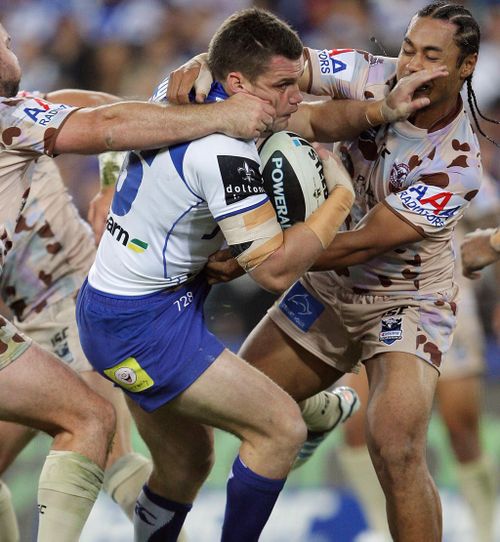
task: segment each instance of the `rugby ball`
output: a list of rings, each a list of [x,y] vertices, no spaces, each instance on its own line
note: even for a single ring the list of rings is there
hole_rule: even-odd
[[[282,228],[286,228],[297,222],[303,221],[324,202],[328,194],[322,163],[316,151],[309,142],[296,134],[288,131],[281,131],[269,136],[262,144],[259,149],[262,166],[262,173],[264,188],[275,210]]]

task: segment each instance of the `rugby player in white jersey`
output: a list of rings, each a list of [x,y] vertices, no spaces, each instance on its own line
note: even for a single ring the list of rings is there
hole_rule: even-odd
[[[35,160],[44,154],[50,155],[67,152],[96,153],[112,149],[151,148],[221,131],[237,137],[253,137],[259,135],[272,120],[274,113],[272,106],[254,97],[238,96],[221,104],[210,104],[199,107],[166,108],[156,104],[133,102],[78,109],[39,98],[17,97],[21,71],[17,58],[11,48],[11,38],[0,25],[0,192],[0,267],[12,244],[12,239],[19,215],[28,195]],[[77,540],[102,483],[103,471],[115,427],[115,414],[111,404],[95,393],[69,369],[23,334],[5,318],[0,318],[0,420],[24,424],[47,433],[55,438],[40,477],[38,497],[39,518],[38,541],[43,542],[71,542]],[[240,104],[248,111],[248,117],[239,109]]]
[[[202,271],[210,254],[220,247],[224,237],[241,266],[264,288],[281,292],[301,275],[329,243],[350,209],[352,194],[347,172],[329,156],[324,164],[331,190],[329,199],[304,222],[282,231],[261,182],[259,159],[254,142],[214,135],[185,144],[143,152],[130,152],[120,176],[95,263],[80,293],[77,306],[77,318],[83,350],[93,366],[125,390],[133,416],[153,458],[154,470],[136,506],[136,540],[174,540],[212,464],[212,425],[236,434],[243,442],[230,474],[222,540],[257,540],[307,432],[295,402],[273,382],[226,349],[205,327],[202,307],[209,288]],[[303,71],[302,45],[296,34],[280,20],[260,9],[242,11],[225,21],[212,40],[208,59],[219,80],[210,91],[208,100],[222,100],[235,93],[249,93],[269,100],[276,110],[276,119],[269,131],[283,129],[303,98],[297,85]],[[367,111],[379,118],[383,101],[358,108],[351,121],[368,127]],[[166,87],[162,84],[154,99],[164,99]],[[420,105],[407,101],[402,109]]]
[[[453,281],[454,257],[451,242],[452,229],[480,187],[481,171],[479,146],[463,107],[459,92],[466,81],[470,104],[474,99],[471,81],[479,49],[480,34],[478,25],[468,10],[457,4],[438,2],[425,7],[410,21],[398,59],[378,57],[351,49],[308,51],[309,68],[304,75],[302,89],[338,98],[379,99],[397,82],[438,64],[445,64],[449,74],[421,86],[414,96],[428,98],[430,103],[406,121],[364,131],[358,138],[337,145],[353,178],[357,198],[345,227],[315,264],[315,269],[327,272],[307,273],[269,312],[244,344],[239,354],[278,383],[297,400],[303,400],[332,385],[343,373],[355,370],[359,361],[365,364],[371,385],[367,419],[367,436],[370,453],[387,499],[387,511],[392,538],[406,542],[440,540],[442,531],[440,500],[425,459],[427,428],[441,361],[448,349],[455,325],[457,287]],[[339,122],[333,101],[301,105],[288,127],[311,140],[326,141],[338,139]],[[209,265],[214,280],[226,280],[235,274],[235,264],[219,253]],[[305,321],[293,299],[296,294],[306,296],[313,309]]]

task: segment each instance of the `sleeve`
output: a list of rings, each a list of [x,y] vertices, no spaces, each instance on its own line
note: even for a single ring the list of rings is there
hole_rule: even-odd
[[[260,168],[260,159],[254,144],[218,135],[202,139],[200,145],[208,141],[214,144],[211,152],[203,152],[194,145],[192,149],[197,164],[191,173],[195,181],[194,191],[205,198],[211,213],[218,223],[227,242],[240,263],[247,271],[257,266],[282,244],[283,235],[275,212],[264,189]],[[223,148],[223,152],[216,151]]]
[[[77,108],[62,104],[54,104],[38,97],[27,96],[27,97],[18,96],[0,101],[0,125],[1,135],[0,148],[11,150],[23,150],[52,156],[56,137],[65,121]]]
[[[306,48],[306,52],[310,66],[310,79],[308,92],[315,95],[326,95],[335,98],[343,98],[363,100],[368,99],[381,99],[388,93],[395,73],[396,59],[372,55],[368,52],[352,49],[315,50]]]
[[[413,226],[425,237],[432,237],[439,238],[448,234],[462,216],[479,191],[483,174],[478,147],[471,143],[460,143],[459,139],[452,139],[451,144],[433,150],[431,154],[434,158],[429,162],[430,156],[423,160],[419,166],[412,170],[408,179],[410,187],[402,191],[390,194],[385,200],[385,204]]]
[[[411,225],[425,237],[440,237],[445,231],[449,231],[463,215],[471,200],[478,190],[472,190],[466,194],[452,191],[437,185],[427,184],[436,181],[441,181],[445,174],[437,173],[426,176],[422,176],[420,180],[405,190],[388,196],[384,202],[390,209]]]

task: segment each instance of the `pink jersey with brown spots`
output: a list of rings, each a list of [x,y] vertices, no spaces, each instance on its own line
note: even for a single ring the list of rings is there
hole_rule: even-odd
[[[346,225],[348,230],[362,227],[365,215],[380,201],[424,236],[422,241],[392,250],[361,265],[352,266],[337,273],[331,272],[332,278],[342,286],[356,292],[380,295],[421,294],[448,290],[453,284],[454,255],[451,240],[454,227],[479,189],[482,173],[478,142],[461,101],[444,126],[434,131],[418,128],[406,121],[364,131],[356,140],[335,144],[352,176],[356,192],[356,201]],[[310,89],[313,94],[326,94],[337,97],[360,99],[383,98],[395,83],[396,59],[374,56],[362,51],[344,49],[329,51],[308,50],[312,74]]]
[[[0,270],[3,265],[4,258],[12,245],[12,238],[18,217],[26,201],[33,173],[34,161],[43,154],[52,155],[56,136],[63,123],[76,109],[63,104],[53,104],[37,97],[18,97],[11,98],[0,98],[0,257]]]
[[[27,202],[17,222],[13,236],[13,247],[5,259],[3,272],[0,278],[0,297],[13,311],[18,321],[23,321],[31,315],[41,312],[45,307],[77,292],[86,276],[95,256],[95,241],[90,227],[79,215],[63,182],[57,166],[51,158],[43,156],[37,159],[32,174],[32,184]]]

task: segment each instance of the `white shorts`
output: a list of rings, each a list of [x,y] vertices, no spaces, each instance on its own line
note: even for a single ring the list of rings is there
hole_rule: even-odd
[[[53,354],[77,373],[94,370],[86,358],[80,344],[75,315],[75,299],[70,296],[53,303],[37,314],[32,314],[23,322],[15,321],[16,326],[24,333],[29,336],[43,348]]]

